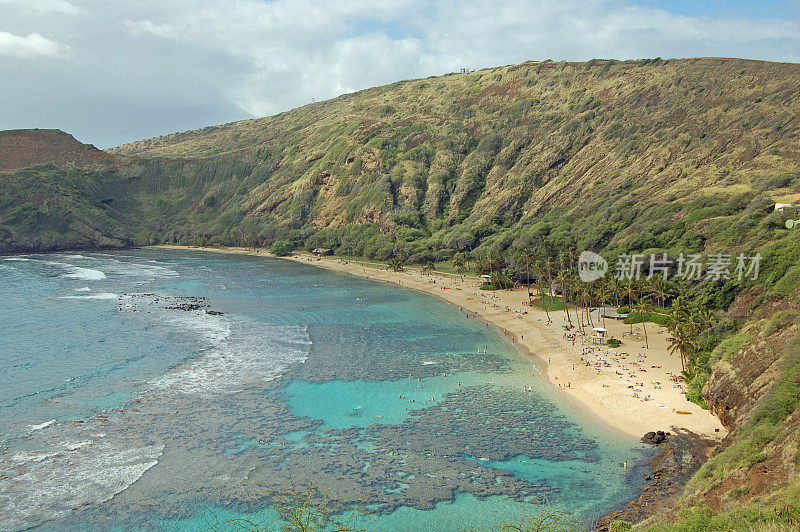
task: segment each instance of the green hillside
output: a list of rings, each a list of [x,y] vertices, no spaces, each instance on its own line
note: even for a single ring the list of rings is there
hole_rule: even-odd
[[[699,59],[694,60],[567,63],[533,63],[401,83],[360,92],[274,116],[119,146],[114,152],[149,157],[234,158],[243,165],[239,180],[201,197],[198,210],[240,219],[237,227],[245,234],[269,239],[277,226],[300,244],[314,234],[314,242],[348,253],[384,259],[398,253],[413,260],[447,257],[454,252],[523,243],[544,236],[559,247],[597,248],[702,247],[715,243],[745,247],[773,237],[757,227],[768,220],[774,196],[788,194],[800,180],[800,125],[798,117],[800,66],[739,60]],[[230,244],[229,223],[197,227],[207,240]],[[745,209],[750,216],[734,228],[730,218]]]

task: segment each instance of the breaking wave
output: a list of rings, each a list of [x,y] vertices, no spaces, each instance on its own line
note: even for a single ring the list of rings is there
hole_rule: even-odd
[[[105,502],[137,481],[145,472],[156,464],[163,450],[163,445],[142,445],[128,448],[100,433],[86,435],[88,439],[67,438],[48,445],[45,450],[26,452],[8,452],[0,457],[0,506],[3,518],[0,524],[0,530],[13,530],[26,529],[62,516],[67,512],[90,503],[95,504]]]
[[[241,319],[231,321],[225,316],[215,316],[199,310],[170,318],[170,324],[185,331],[191,331],[202,336],[207,344],[201,355],[186,362],[151,382],[153,388],[206,396],[233,393],[246,387],[277,378],[292,364],[306,361],[312,343],[305,326],[285,326],[265,325]]]
[[[64,267],[70,270],[70,272],[64,275],[64,277],[83,280],[101,280],[106,279],[106,274],[102,271],[94,269],[81,267],[67,264],[63,264]]]

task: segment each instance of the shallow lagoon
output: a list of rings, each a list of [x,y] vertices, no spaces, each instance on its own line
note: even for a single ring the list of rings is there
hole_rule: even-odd
[[[362,525],[379,530],[486,528],[549,508],[566,510],[586,524],[637,495],[647,449],[589,421],[536,376],[535,367],[492,328],[429,296],[288,261],[218,254],[160,250],[139,250],[114,253],[57,254],[0,260],[3,297],[0,360],[0,421],[4,421],[0,490],[0,519],[11,530],[41,524],[43,529],[204,529],[242,516],[270,523],[269,501],[278,494],[303,491],[309,481],[326,494],[335,508],[364,503],[374,512]],[[187,298],[201,298],[198,310],[177,310]],[[620,466],[625,459],[633,466],[627,472]]]

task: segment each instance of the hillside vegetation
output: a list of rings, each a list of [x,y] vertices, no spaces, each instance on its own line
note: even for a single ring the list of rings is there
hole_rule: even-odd
[[[641,60],[637,61],[536,62],[398,83],[351,94],[273,116],[135,142],[96,157],[21,159],[33,165],[23,169],[16,161],[0,178],[0,252],[166,243],[218,245],[330,248],[337,254],[379,259],[399,268],[406,261],[490,272],[497,287],[522,276],[521,261],[535,260],[539,280],[560,273],[574,277],[574,256],[589,248],[612,262],[619,253],[761,253],[761,273],[757,280],[706,279],[687,287],[672,282],[650,288],[636,309],[641,319],[670,319],[670,333],[681,341],[691,399],[709,407],[732,432],[690,483],[677,511],[653,526],[660,530],[747,530],[759,523],[800,523],[800,230],[787,228],[786,221],[800,213],[775,212],[774,205],[800,192],[800,65],[729,59]],[[564,300],[590,305],[606,288],[601,285],[564,294]],[[0,153],[34,153],[18,143],[7,149],[9,136],[0,134]],[[38,145],[42,139],[26,133],[27,142]]]
[[[456,252],[528,243],[544,237],[556,247],[640,249],[659,247],[705,248],[716,244],[746,248],[773,237],[769,216],[775,197],[788,195],[800,181],[799,66],[739,60],[697,59],[693,60],[566,63],[532,63],[394,84],[357,93],[274,116],[143,141],[116,148],[115,153],[152,157],[232,158],[243,163],[239,179],[199,197],[194,220],[210,220],[188,229],[225,244],[243,236],[273,240],[275,232],[301,243],[308,241],[346,253],[385,259],[397,254],[418,261],[447,257]],[[153,238],[186,240],[186,225]]]

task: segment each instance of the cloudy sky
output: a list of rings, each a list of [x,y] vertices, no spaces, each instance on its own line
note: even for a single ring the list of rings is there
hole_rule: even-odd
[[[283,111],[306,103],[389,82],[475,68],[518,63],[524,60],[720,56],[800,62],[800,0],[748,1],[692,0],[520,0],[486,1],[350,0],[0,0],[0,129],[36,127],[64,129],[83,141],[106,147],[133,140]]]

